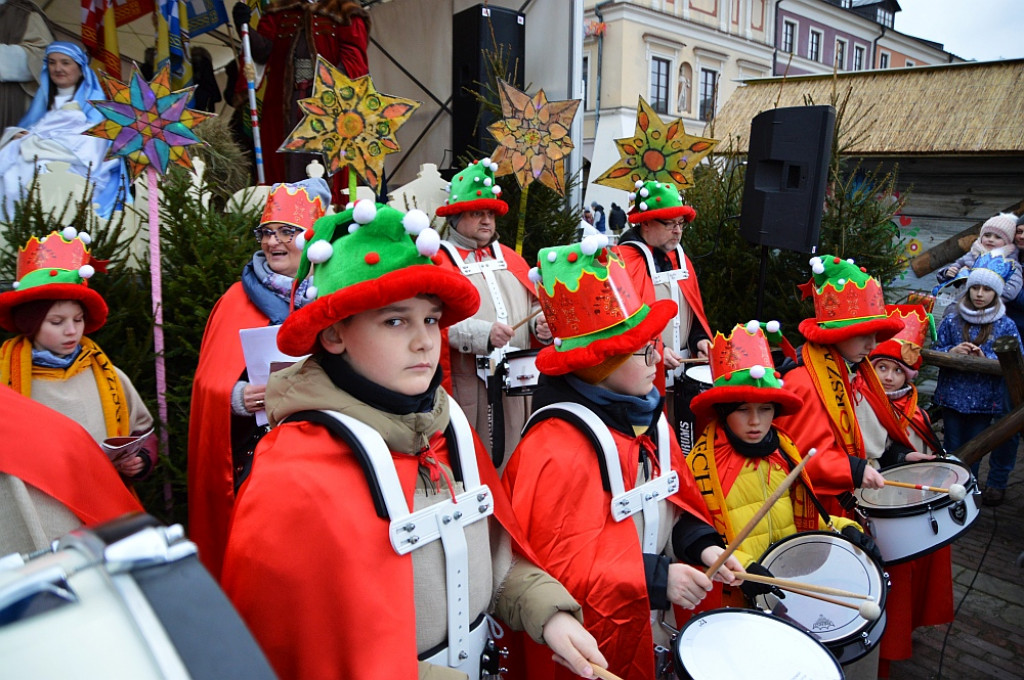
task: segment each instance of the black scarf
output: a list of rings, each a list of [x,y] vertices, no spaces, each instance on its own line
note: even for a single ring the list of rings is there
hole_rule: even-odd
[[[344,354],[338,355],[324,352],[318,357],[318,361],[334,385],[366,404],[378,410],[397,415],[427,412],[433,408],[436,392],[444,373],[439,365],[427,390],[419,395],[405,395],[386,388],[360,375],[351,365]]]
[[[778,449],[780,445],[778,434],[774,427],[770,428],[768,432],[760,442],[752,444],[745,442],[732,432],[727,423],[723,420],[722,425],[727,438],[732,447],[740,454],[748,458],[763,458],[768,456]]]

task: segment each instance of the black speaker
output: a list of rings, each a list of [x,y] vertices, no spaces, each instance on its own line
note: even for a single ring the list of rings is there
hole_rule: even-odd
[[[777,248],[812,253],[817,249],[836,115],[832,106],[807,106],[774,109],[757,115],[752,121],[739,232],[751,243]]]
[[[488,75],[484,51],[495,53],[500,45],[502,54],[506,59],[510,83],[519,89],[523,88],[525,44],[525,14],[510,9],[477,5],[453,15],[452,96],[452,166],[460,166],[459,157],[470,155],[489,154],[496,146],[496,141],[486,129],[496,118],[485,110],[470,91],[484,92],[488,83]],[[493,104],[499,104],[495,95]]]

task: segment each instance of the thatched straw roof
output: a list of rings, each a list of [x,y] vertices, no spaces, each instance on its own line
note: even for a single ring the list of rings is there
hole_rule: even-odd
[[[848,95],[842,135],[849,146],[844,153],[856,155],[942,155],[967,153],[1012,154],[1024,152],[1024,59],[993,62],[979,62],[823,75],[752,79],[733,93],[715,120],[712,136],[722,140],[733,138],[732,151],[746,153],[751,120],[759,113],[774,108],[840,102]],[[723,140],[718,149],[727,151],[728,143]]]

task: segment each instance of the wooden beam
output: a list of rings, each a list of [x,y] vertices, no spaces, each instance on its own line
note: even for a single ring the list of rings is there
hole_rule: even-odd
[[[968,251],[980,232],[981,223],[978,223],[950,237],[910,260],[910,266],[916,276],[922,277],[955,260]]]
[[[1019,432],[1024,426],[1024,404],[1022,404],[952,453],[968,466],[980,460],[998,446]]]
[[[1003,375],[1003,369],[998,360],[944,352],[928,349],[921,349],[921,355],[924,361],[933,365],[967,372],[982,373],[990,375]]]
[[[1019,406],[1024,400],[1024,359],[1021,352],[1020,344],[1014,336],[1001,336],[994,341],[993,346],[998,358],[1002,374],[1006,382],[1012,406]]]

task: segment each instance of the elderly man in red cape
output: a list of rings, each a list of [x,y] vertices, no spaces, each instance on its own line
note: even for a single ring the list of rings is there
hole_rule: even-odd
[[[725,548],[710,521],[691,474],[661,409],[662,401],[655,386],[660,332],[677,311],[671,300],[644,304],[636,294],[621,259],[606,247],[604,236],[588,236],[579,244],[542,249],[534,273],[542,306],[555,336],[553,345],[541,350],[537,364],[543,375],[535,400],[536,409],[502,479],[510,493],[513,509],[542,565],[583,602],[585,626],[598,640],[611,671],[625,679],[655,678],[654,644],[669,644],[659,622],[675,604],[691,609],[702,602],[713,584],[699,569],[672,559],[673,555],[692,564],[711,564]],[[543,654],[531,655],[529,678],[558,677],[558,670]],[[734,582],[731,569],[743,570],[731,557],[719,576]]]
[[[480,433],[497,464],[501,466],[516,445],[530,409],[530,397],[502,395],[500,405],[477,371],[477,358],[489,355],[493,350],[512,347],[524,350],[550,341],[551,336],[543,315],[534,315],[539,307],[533,284],[528,278],[529,264],[512,249],[498,242],[496,218],[508,213],[508,204],[500,198],[501,190],[493,175],[498,165],[485,158],[474,162],[453,177],[447,202],[436,211],[436,215],[448,218],[449,228],[442,247],[446,262],[467,278],[477,289],[481,298],[481,309],[472,317],[452,326],[447,331],[449,348],[447,369],[450,374],[453,395],[464,407],[472,425]],[[503,429],[491,428],[488,410],[489,401],[500,411]]]
[[[0,522],[0,555],[16,552],[28,553],[49,547],[51,541],[84,524],[94,525],[116,518],[125,513],[142,511],[141,505],[126,487],[108,458],[88,433],[74,421],[53,410],[17,393],[5,385],[0,385],[0,409],[5,415],[0,421]]]
[[[810,259],[814,277],[802,287],[805,294],[813,297],[816,317],[803,320],[798,328],[807,340],[800,350],[800,366],[785,374],[786,387],[803,399],[804,408],[798,413],[777,419],[780,427],[793,435],[794,441],[802,452],[816,447],[817,454],[806,467],[829,513],[852,515],[848,507],[855,488],[882,488],[885,480],[877,469],[887,464],[887,452],[897,446],[908,463],[934,457],[915,449],[906,424],[894,410],[869,357],[876,345],[897,335],[905,325],[901,314],[888,315],[880,282],[854,263],[829,254]],[[943,623],[953,620],[951,570],[948,550],[940,550],[910,564],[923,564],[927,578],[914,580],[908,570],[920,568],[904,565],[888,567],[892,583],[886,607],[887,627],[880,646],[883,662],[880,671],[887,675],[887,658],[909,657],[910,635],[915,626]],[[899,656],[888,656],[897,648]]]
[[[312,269],[312,302],[288,315],[278,335],[278,347],[290,355],[312,355],[271,376],[266,395],[268,416],[274,427],[257,448],[252,470],[235,504],[221,582],[281,678],[386,678],[400,680],[478,677],[494,615],[546,645],[583,675],[605,660],[576,617],[580,607],[559,583],[538,568],[515,522],[495,470],[456,402],[440,386],[441,327],[471,316],[479,306],[479,295],[466,278],[435,262],[439,240],[426,215],[359,200],[351,210],[319,220],[305,249],[297,277],[303,280]]]

